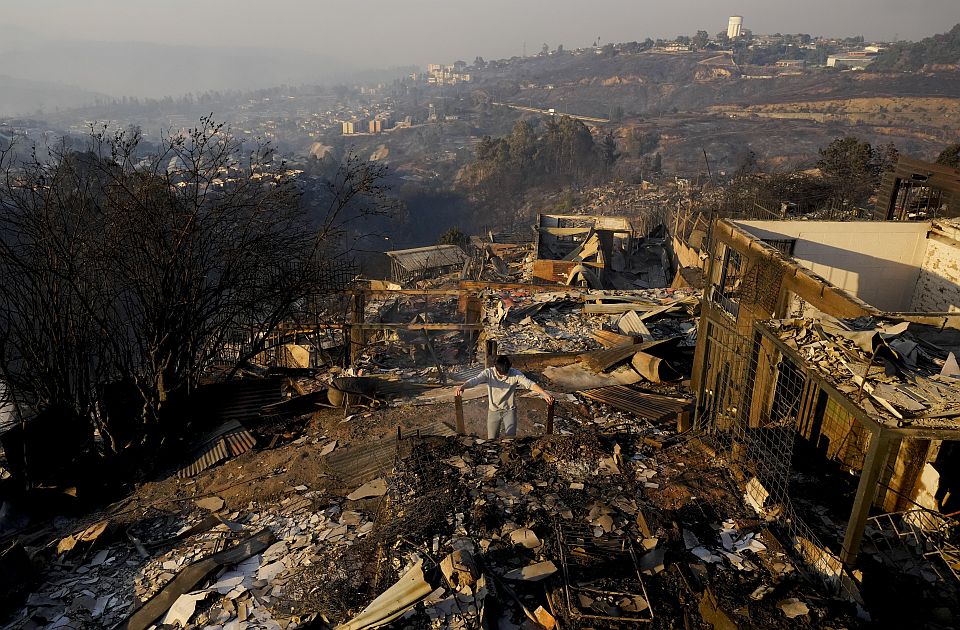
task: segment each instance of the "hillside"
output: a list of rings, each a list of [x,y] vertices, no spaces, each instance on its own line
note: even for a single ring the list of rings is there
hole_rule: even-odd
[[[10,116],[35,113],[84,106],[109,97],[102,94],[59,83],[36,81],[12,77],[7,75],[0,75],[0,116]]]
[[[915,71],[925,69],[952,67],[955,71],[960,63],[960,24],[956,24],[949,32],[932,36],[915,43],[897,43],[882,54],[872,66],[874,70],[895,71]]]

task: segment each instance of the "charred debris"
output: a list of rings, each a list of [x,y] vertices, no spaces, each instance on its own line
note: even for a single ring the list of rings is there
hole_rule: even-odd
[[[475,236],[470,245],[389,252],[390,278],[357,281],[314,321],[290,323],[241,377],[201,388],[186,407],[199,420],[162,475],[93,513],[56,515],[5,502],[0,562],[5,623],[12,628],[527,628],[658,628],[859,627],[909,621],[912,627],[956,628],[960,559],[957,533],[960,317],[910,294],[903,304],[868,305],[869,287],[842,283],[845,260],[812,259],[817,239],[834,232],[776,222],[702,221],[678,215],[670,229],[637,234],[629,217],[541,215],[529,232]],[[501,353],[557,397],[553,406],[522,395],[518,438],[501,441],[482,440],[486,406],[482,386],[455,398],[454,389]],[[916,230],[913,282],[960,248],[956,224],[939,221]],[[54,451],[62,435],[53,423],[43,432],[4,435],[4,475],[15,477],[30,463],[10,454]],[[887,248],[903,235],[890,226]]]

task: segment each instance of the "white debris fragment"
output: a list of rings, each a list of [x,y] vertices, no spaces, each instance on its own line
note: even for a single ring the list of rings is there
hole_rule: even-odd
[[[800,616],[805,615],[809,613],[809,609],[807,605],[796,598],[789,598],[782,601],[777,604],[786,617],[791,619]]]
[[[357,500],[382,496],[387,492],[387,486],[386,481],[382,478],[378,478],[367,483],[359,487],[346,497],[349,500]]]
[[[198,591],[200,592],[187,593],[180,596],[173,604],[164,617],[162,623],[172,625],[178,625],[182,627],[186,627],[193,615],[196,609],[197,603],[205,599],[208,595],[208,591]]]

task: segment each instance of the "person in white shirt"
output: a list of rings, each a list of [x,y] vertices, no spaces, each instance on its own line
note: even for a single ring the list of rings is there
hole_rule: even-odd
[[[518,370],[512,369],[509,359],[505,356],[497,356],[494,367],[485,369],[477,376],[468,380],[456,389],[456,395],[460,397],[465,389],[486,383],[488,387],[488,407],[487,430],[488,439],[496,439],[501,436],[512,438],[516,436],[517,424],[515,393],[518,386],[540,395],[550,405],[555,400],[552,396]]]

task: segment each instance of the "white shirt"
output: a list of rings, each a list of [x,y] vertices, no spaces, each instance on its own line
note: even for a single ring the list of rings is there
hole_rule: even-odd
[[[466,381],[463,386],[465,389],[481,384],[486,383],[488,387],[488,410],[493,411],[504,411],[516,408],[515,399],[515,392],[518,385],[529,391],[535,383],[518,370],[511,368],[506,376],[501,378],[494,367],[485,369],[477,376]]]

